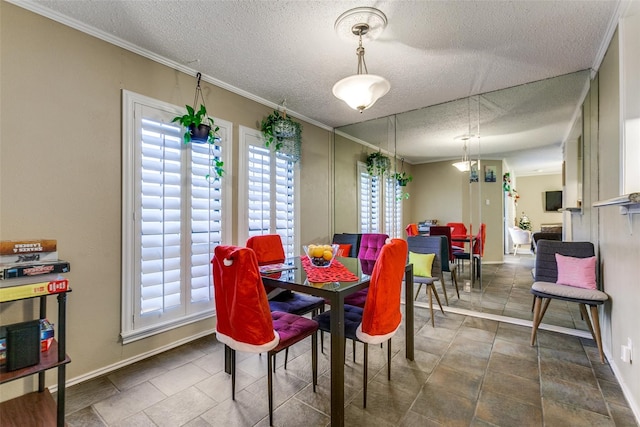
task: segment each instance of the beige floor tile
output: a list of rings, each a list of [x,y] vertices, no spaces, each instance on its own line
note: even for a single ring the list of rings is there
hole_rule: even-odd
[[[106,423],[110,425],[122,420],[143,410],[164,399],[167,396],[147,381],[141,384],[126,390],[94,404],[94,408]]]
[[[148,408],[144,411],[149,418],[159,427],[169,427],[180,426],[199,416],[216,405],[217,403],[195,387],[191,387],[172,395],[166,399]]]
[[[545,416],[545,425],[551,427],[555,426],[570,427],[584,427],[588,426],[599,427],[611,427],[616,425],[612,419],[608,416],[593,412],[574,406],[543,398],[543,409]]]
[[[497,426],[517,426],[521,427],[530,426],[542,426],[542,409],[538,406],[530,405],[514,399],[498,394],[483,390],[478,401],[476,412],[476,418],[490,423]]]
[[[165,394],[169,396],[174,394],[202,381],[209,377],[209,375],[206,371],[192,363],[189,363],[178,367],[148,381]]]

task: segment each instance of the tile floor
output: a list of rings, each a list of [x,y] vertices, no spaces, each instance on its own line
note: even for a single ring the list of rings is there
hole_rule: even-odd
[[[356,363],[351,359],[349,342],[345,370],[345,425],[351,426],[637,426],[636,421],[608,364],[601,364],[593,340],[545,330],[540,330],[537,347],[529,346],[530,328],[507,322],[451,312],[435,314],[436,328],[431,327],[428,308],[416,308],[416,349],[414,362],[404,358],[404,330],[393,338],[392,381],[386,379],[386,349],[370,346],[368,401],[367,410],[362,410],[362,345],[358,343]],[[268,426],[265,356],[238,353],[238,376],[236,400],[231,401],[230,378],[223,370],[223,346],[211,335],[98,378],[67,388],[67,421],[69,426]],[[283,356],[278,357],[279,366],[274,377],[275,410],[274,426],[328,426],[330,419],[328,339],[319,360],[320,379],[316,394],[311,390],[310,344],[309,340],[293,347],[286,370],[282,368]],[[483,299],[492,299],[491,284],[515,288],[525,287],[530,268],[526,263],[507,263],[483,267],[485,290]],[[523,294],[521,302],[494,302],[494,308],[504,314],[530,311],[530,296]],[[448,286],[452,307],[457,299],[452,288]],[[462,301],[471,296],[461,294]]]
[[[451,307],[499,315],[531,321],[532,317],[532,304],[533,298],[530,292],[532,277],[531,271],[534,265],[534,255],[526,251],[519,256],[506,255],[504,264],[483,264],[482,287],[475,285],[469,293],[461,293],[461,299],[453,298],[449,301]],[[544,323],[563,328],[575,329],[589,333],[586,323],[582,320],[578,305],[571,303],[554,300],[550,305],[544,318]],[[469,274],[467,267],[459,281],[459,288],[463,289],[464,276]],[[426,296],[422,295],[417,299],[427,301]],[[446,272],[445,281],[450,282],[449,276]],[[453,292],[449,290],[447,295],[451,296]]]

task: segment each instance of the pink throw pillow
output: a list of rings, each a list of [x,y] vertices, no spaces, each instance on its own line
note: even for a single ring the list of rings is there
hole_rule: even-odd
[[[566,256],[556,253],[555,256],[557,264],[558,275],[556,284],[559,284],[588,289],[597,289],[596,278],[596,257],[580,258]]]

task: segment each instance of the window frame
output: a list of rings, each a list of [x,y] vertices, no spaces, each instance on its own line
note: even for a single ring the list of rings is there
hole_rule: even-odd
[[[122,288],[121,303],[121,330],[120,334],[123,344],[135,341],[207,318],[215,316],[215,306],[212,295],[211,300],[192,303],[184,297],[185,284],[181,284],[181,307],[182,313],[153,321],[135,322],[140,312],[140,303],[136,304],[136,297],[139,293],[140,283],[136,276],[141,260],[136,256],[139,252],[140,236],[136,236],[136,223],[139,212],[137,207],[142,196],[141,182],[137,168],[137,153],[141,146],[141,129],[135,116],[137,105],[155,109],[164,114],[175,116],[184,114],[183,107],[171,104],[126,90],[122,90],[122,260],[121,283]],[[226,131],[222,143],[222,157],[225,167],[225,175],[221,181],[220,191],[222,192],[221,202],[223,207],[221,214],[221,242],[228,242],[231,235],[232,207],[231,176],[233,129],[233,123],[214,117],[215,123]],[[190,194],[191,180],[187,185],[186,194]],[[190,310],[189,306],[201,306],[195,310]],[[192,268],[189,263],[180,268]],[[183,199],[182,203],[190,203]]]

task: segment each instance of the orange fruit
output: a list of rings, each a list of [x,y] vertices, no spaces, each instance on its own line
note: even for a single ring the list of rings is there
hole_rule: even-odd
[[[325,259],[323,260],[330,261],[333,257],[333,252],[330,250],[324,250],[322,257]]]

